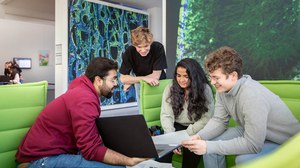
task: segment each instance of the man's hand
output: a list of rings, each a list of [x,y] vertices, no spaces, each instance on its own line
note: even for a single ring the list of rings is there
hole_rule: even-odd
[[[201,140],[201,137],[197,134],[193,135],[190,137],[190,140]]]
[[[148,159],[149,158],[142,158],[128,157],[122,154],[117,152],[110,149],[107,149],[107,150],[104,156],[103,162],[108,164],[117,165],[129,166],[133,166],[139,163]]]
[[[159,80],[158,80],[155,78],[153,78],[145,76],[143,79],[144,81],[152,86],[158,86],[159,84]]]
[[[123,91],[127,92],[127,90],[128,92],[131,85],[129,84],[124,84],[123,87]]]
[[[184,146],[184,147],[189,149],[192,152],[198,155],[202,155],[206,153],[207,151],[207,146],[206,141],[202,140],[201,139],[199,135],[194,135],[190,138],[192,139],[182,141],[182,146]]]
[[[133,166],[143,161],[148,160],[148,158],[138,158],[132,157],[134,158],[130,158],[130,161],[128,166]]]

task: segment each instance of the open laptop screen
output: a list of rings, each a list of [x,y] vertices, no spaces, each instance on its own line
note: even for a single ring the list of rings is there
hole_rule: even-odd
[[[142,115],[132,115],[128,116],[124,116],[110,117],[98,118],[96,121],[97,126],[100,134],[105,146],[111,149],[130,157],[153,158],[157,158],[158,156],[156,149],[153,142],[148,128],[145,120]]]

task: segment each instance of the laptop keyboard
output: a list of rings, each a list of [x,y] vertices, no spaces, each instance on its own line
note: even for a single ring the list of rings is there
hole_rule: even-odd
[[[157,153],[159,153],[165,150],[161,149],[156,149]]]

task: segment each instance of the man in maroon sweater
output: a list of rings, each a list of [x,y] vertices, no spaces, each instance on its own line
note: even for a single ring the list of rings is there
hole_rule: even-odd
[[[107,167],[111,168],[128,166],[132,166],[146,159],[140,158],[130,158],[105,147],[99,134],[94,120],[99,117],[101,112],[99,97],[104,96],[108,98],[112,96],[114,88],[117,86],[117,64],[110,59],[98,57],[91,61],[86,70],[86,74],[72,81],[67,92],[57,98],[47,105],[40,113],[35,122],[22,141],[16,154],[16,159],[19,164],[18,168],[25,167],[29,168],[40,167]]]

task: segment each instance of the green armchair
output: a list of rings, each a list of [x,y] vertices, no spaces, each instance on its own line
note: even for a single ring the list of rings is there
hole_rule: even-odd
[[[142,80],[140,82],[140,112],[144,115],[146,122],[149,128],[150,127],[156,125],[162,126],[161,125],[160,120],[160,116],[162,99],[162,95],[167,84],[168,84],[173,80],[169,79],[164,79],[166,80],[160,80],[159,86],[157,86],[153,87]]]
[[[40,82],[30,83],[11,85],[1,85],[0,88],[0,152],[0,168],[16,168],[15,159],[15,154],[21,141],[35,120],[40,111],[43,109],[46,104],[47,84],[46,80]]]

